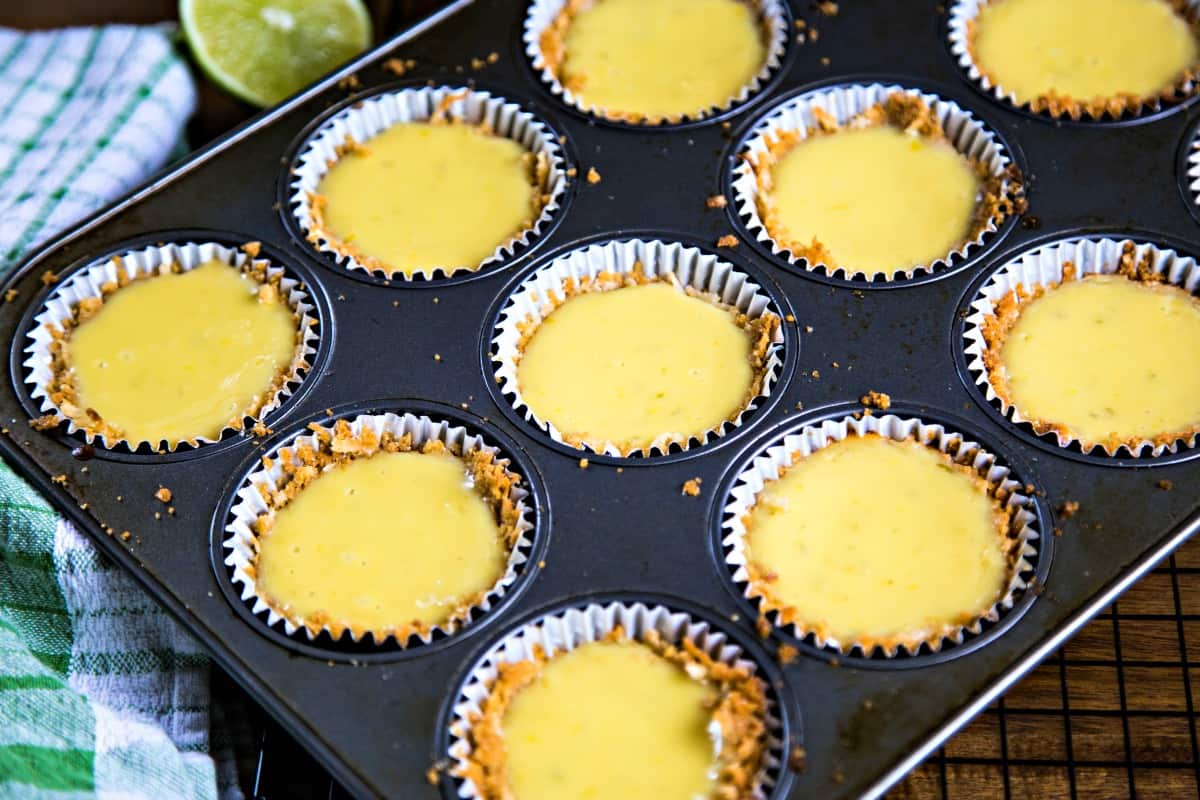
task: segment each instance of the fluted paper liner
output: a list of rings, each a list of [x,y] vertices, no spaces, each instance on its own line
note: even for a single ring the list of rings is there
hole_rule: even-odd
[[[991,217],[984,226],[974,226],[973,235],[944,256],[925,264],[877,272],[857,269],[852,265],[830,266],[799,256],[773,238],[759,212],[758,204],[759,188],[753,165],[769,153],[770,144],[785,132],[797,132],[803,141],[818,125],[817,108],[842,126],[896,92],[920,99],[929,107],[941,124],[949,143],[964,157],[985,167],[989,175],[1000,180],[1000,196],[1018,202],[1023,199],[1023,186],[1013,178],[1013,160],[994,132],[969,112],[955,103],[925,92],[892,84],[869,83],[831,87],[801,94],[770,110],[754,128],[739,154],[739,160],[732,171],[732,186],[738,219],[751,237],[767,246],[774,255],[802,268],[848,279],[870,280],[878,277],[892,281],[934,272],[963,259],[998,231],[1002,221]]]
[[[488,612],[517,580],[521,566],[527,562],[533,541],[534,529],[528,489],[523,481],[513,484],[511,495],[519,515],[517,540],[509,554],[504,574],[464,613],[454,615],[444,623],[429,626],[427,631],[416,630],[400,641],[393,631],[359,630],[348,621],[317,622],[284,610],[267,601],[257,590],[255,567],[258,537],[254,528],[255,520],[271,511],[259,487],[275,488],[284,474],[280,456],[281,451],[305,445],[317,447],[318,438],[309,428],[274,446],[265,456],[271,464],[266,468],[261,461],[241,481],[224,530],[225,564],[232,570],[231,581],[240,586],[240,595],[256,616],[265,613],[267,624],[291,635],[301,635],[311,641],[326,631],[335,641],[344,635],[357,642],[369,638],[376,646],[392,640],[400,647],[427,644],[440,634],[449,635],[473,623],[479,616]],[[388,412],[381,414],[363,414],[347,419],[356,437],[367,430],[379,437],[389,432],[398,438],[410,433],[415,448],[432,439],[460,449],[461,454],[482,450],[494,455],[498,464],[511,471],[511,464],[500,449],[487,441],[484,435],[472,432],[463,426],[421,415]],[[338,418],[331,418],[321,427],[331,431]]]
[[[1189,200],[1194,207],[1194,212],[1200,205],[1200,126],[1192,130],[1187,146],[1188,150],[1185,167],[1186,192]]]
[[[1064,267],[1068,262],[1074,265],[1074,280],[1088,275],[1117,273],[1125,247],[1131,247],[1135,263],[1148,259],[1148,265],[1167,282],[1194,294],[1200,289],[1200,267],[1194,259],[1148,243],[1104,237],[1084,237],[1059,240],[1019,254],[996,270],[983,285],[970,305],[970,312],[965,321],[964,345],[970,373],[988,401],[1015,423],[1029,425],[1039,434],[1048,433],[1054,436],[1059,447],[1068,447],[1076,443],[1086,452],[1101,452],[1108,456],[1121,456],[1124,452],[1134,457],[1157,456],[1196,446],[1198,433],[1168,441],[1143,440],[1138,442],[1114,444],[1082,442],[1059,427],[1046,429],[1045,421],[1034,420],[1024,415],[1019,408],[993,386],[984,358],[987,348],[983,327],[984,320],[995,315],[995,308],[1001,299],[1023,287],[1028,291],[1041,287],[1055,287],[1064,281]]]
[[[756,13],[763,31],[766,54],[762,67],[736,94],[720,104],[686,114],[648,118],[618,109],[611,110],[587,104],[583,99],[564,86],[551,67],[542,47],[540,39],[571,0],[531,0],[525,20],[523,39],[526,53],[531,60],[535,70],[552,93],[574,108],[606,119],[644,125],[678,124],[711,117],[746,101],[758,92],[779,68],[785,54],[790,34],[785,4],[779,0],[744,0]]]
[[[66,423],[68,434],[83,434],[88,443],[111,449],[124,445],[134,452],[144,443],[157,450],[163,442],[129,441],[93,431],[65,414],[49,395],[47,388],[54,376],[52,346],[56,331],[61,331],[83,300],[105,298],[102,287],[117,283],[122,267],[130,280],[156,274],[177,264],[185,272],[213,259],[240,268],[247,264],[264,267],[269,278],[280,275],[279,289],[295,316],[299,337],[293,362],[285,373],[285,379],[262,404],[252,419],[261,420],[279,407],[296,389],[309,368],[319,337],[315,307],[301,282],[287,275],[286,270],[264,258],[252,257],[242,250],[214,242],[187,242],[151,246],[106,257],[62,278],[34,318],[25,349],[24,378],[32,398],[44,414]],[[244,419],[225,427],[216,438],[199,436],[175,442],[166,441],[166,449],[173,452],[182,444],[198,446],[218,441],[226,435],[244,429]]]
[[[676,285],[718,298],[720,302],[754,319],[769,313],[782,316],[767,293],[750,276],[715,255],[675,242],[636,239],[612,241],[591,245],[565,253],[529,275],[511,294],[500,312],[491,347],[496,380],[503,395],[523,417],[549,435],[554,441],[586,451],[615,456],[665,455],[674,446],[684,449],[705,444],[728,433],[742,423],[744,417],[769,397],[782,370],[783,338],[781,331],[765,356],[759,393],[731,419],[704,432],[665,432],[647,447],[623,448],[616,442],[570,444],[552,422],[540,418],[524,402],[517,378],[517,367],[521,354],[521,344],[529,323],[540,324],[548,308],[566,299],[564,283],[584,284],[602,273],[631,274],[639,264],[648,278],[669,274]]]
[[[664,641],[677,645],[686,639],[694,643],[717,662],[746,669],[766,681],[755,661],[720,629],[703,620],[658,604],[610,602],[575,606],[549,614],[507,633],[477,660],[455,691],[449,727],[451,741],[447,754],[451,762],[450,773],[460,779],[458,796],[462,798],[480,798],[479,788],[466,776],[472,746],[467,734],[481,715],[482,706],[498,676],[497,665],[517,663],[535,658],[535,647],[540,647],[548,658],[568,652],[584,644],[603,640],[619,626],[634,640],[643,640],[648,631],[656,631]],[[763,771],[751,797],[764,798],[774,786],[784,761],[781,714],[774,691],[769,689],[766,721],[768,736]],[[714,724],[709,726],[715,748],[719,749],[719,727]]]
[[[1200,87],[1196,80],[1200,75],[1200,62],[1191,66],[1167,89],[1154,96],[1139,97],[1130,94],[1098,98],[1075,98],[1053,95],[1044,95],[1029,101],[1022,101],[987,74],[976,64],[972,48],[973,27],[982,8],[993,0],[956,0],[949,10],[948,35],[951,52],[964,72],[989,95],[998,101],[1055,118],[1101,120],[1106,117],[1118,119],[1125,115],[1137,116],[1158,111],[1170,104],[1180,102],[1195,94]],[[1188,21],[1194,36],[1200,29],[1200,0],[1166,0]],[[1154,48],[1155,42],[1146,42],[1146,48]],[[1097,47],[1104,48],[1106,43],[1098,42]]]
[[[533,224],[515,233],[477,266],[429,265],[416,270],[410,277],[398,269],[383,275],[394,280],[433,279],[482,269],[512,256],[517,247],[527,245],[540,235],[559,209],[567,183],[566,167],[561,144],[551,130],[541,121],[515,103],[481,90],[441,86],[400,89],[366,98],[336,113],[316,130],[299,151],[289,186],[291,214],[314,247],[347,269],[378,275],[379,268],[363,263],[317,226],[312,205],[322,179],[342,154],[348,140],[362,144],[396,124],[429,121],[443,105],[451,118],[475,125],[486,124],[492,133],[515,141],[546,165],[537,190],[545,199]]]
[[[818,450],[852,436],[873,433],[896,441],[915,440],[948,455],[955,463],[966,466],[988,484],[994,498],[1001,498],[1011,513],[1009,536],[1013,543],[1007,582],[997,601],[967,625],[948,624],[937,630],[919,630],[887,637],[887,642],[842,641],[832,636],[823,636],[817,628],[821,620],[784,622],[778,610],[760,606],[760,611],[774,627],[840,654],[860,654],[867,658],[877,652],[887,658],[917,654],[923,646],[936,653],[949,644],[962,644],[969,635],[981,634],[983,623],[998,621],[1026,587],[1037,553],[1035,542],[1039,537],[1033,501],[999,458],[962,434],[915,418],[885,414],[844,417],[813,424],[770,443],[757,454],[737,477],[724,501],[722,535],[724,561],[735,584],[755,606],[765,600],[750,577],[744,518],[750,513],[767,483],[780,479],[787,467]]]

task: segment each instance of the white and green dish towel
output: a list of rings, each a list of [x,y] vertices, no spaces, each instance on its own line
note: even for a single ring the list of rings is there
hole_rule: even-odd
[[[241,798],[230,759],[211,758],[209,663],[194,641],[125,574],[107,560],[9,468],[0,462],[0,799],[134,798]],[[0,271],[6,273],[41,242],[136,185],[176,153],[195,102],[195,87],[166,27],[108,26],[28,33],[0,29]]]

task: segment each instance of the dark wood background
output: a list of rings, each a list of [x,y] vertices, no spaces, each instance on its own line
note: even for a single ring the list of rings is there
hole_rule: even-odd
[[[1200,542],[1193,542],[1163,564],[918,769],[890,795],[897,798],[985,800],[989,798],[1084,798],[1090,800],[1199,797],[1200,763],[1195,712],[1200,703]],[[252,715],[261,752],[253,755],[247,790],[265,800],[344,797],[315,763],[262,715]],[[0,3],[0,25],[26,29],[109,23],[152,23],[176,19],[177,0],[53,0],[43,3]],[[194,70],[199,90],[199,108],[188,130],[190,146],[198,147],[253,115],[258,110],[228,96]],[[437,0],[367,0],[377,41],[443,4]],[[226,678],[217,677],[222,692],[240,693]],[[1189,646],[1199,654],[1191,660]]]

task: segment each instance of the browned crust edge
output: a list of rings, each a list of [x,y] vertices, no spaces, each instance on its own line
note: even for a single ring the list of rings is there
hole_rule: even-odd
[[[680,286],[674,273],[670,272],[652,276],[646,274],[640,261],[628,272],[623,273],[604,271],[584,282],[569,278],[563,281],[561,295],[553,297],[541,307],[537,316],[530,315],[516,325],[521,335],[517,342],[514,369],[518,367],[526,346],[542,322],[555,310],[577,295],[592,292],[600,292],[655,283],[664,283],[675,286],[690,297],[703,300],[729,312],[737,325],[747,333],[751,340],[750,360],[753,376],[742,403],[721,424],[733,424],[762,392],[766,377],[770,351],[782,324],[781,319],[774,313],[767,311],[757,318],[752,318],[724,303],[715,295],[697,290],[689,286]],[[560,432],[563,442],[575,448],[602,452],[608,444],[615,445],[623,456],[650,453],[651,443],[610,442],[594,439],[585,432]],[[718,430],[719,428],[670,438],[654,445],[663,448],[676,444],[686,449],[693,438]]]
[[[135,449],[140,443],[127,441],[119,428],[105,421],[97,409],[81,407],[78,403],[78,389],[67,357],[66,346],[74,330],[100,312],[107,298],[133,282],[151,279],[167,273],[179,274],[185,271],[178,262],[165,263],[153,271],[130,276],[120,255],[111,259],[116,265],[117,280],[101,285],[101,297],[85,298],[71,307],[71,316],[59,325],[50,324],[46,327],[52,339],[49,346],[51,378],[45,387],[48,398],[57,410],[31,421],[31,426],[38,430],[48,430],[67,420],[73,421],[89,438],[102,437],[109,448],[123,442]],[[268,275],[270,261],[254,258],[247,248],[256,249],[258,243],[249,243],[243,247],[251,257],[240,268],[229,265],[260,284],[259,297],[262,302],[278,302],[290,307],[297,326],[293,359],[252,402],[225,424],[223,430],[243,431],[247,418],[259,423],[262,410],[276,401],[286,385],[299,379],[310,366],[304,357],[306,331],[301,328],[302,315],[298,308],[291,307],[280,285],[285,273],[281,270],[274,275]],[[160,453],[163,441],[167,441],[167,451],[173,450],[182,442],[194,447],[201,445],[201,436],[178,440],[162,440],[149,443]],[[309,326],[317,324],[316,318],[310,318]]]
[[[563,87],[577,95],[582,85],[581,78],[564,78],[563,71],[566,32],[574,17],[593,6],[597,0],[568,0],[540,35],[538,41],[543,67]],[[736,96],[722,103],[692,112],[666,115],[649,115],[638,112],[611,110],[576,102],[579,108],[608,120],[635,125],[669,125],[708,117],[726,110],[738,102]],[[747,86],[761,74],[771,54],[773,29],[761,3],[754,0],[738,0],[749,7],[759,23],[760,36],[764,47],[764,63],[743,86]]]
[[[913,654],[924,644],[936,651],[944,639],[952,637],[977,621],[996,621],[999,617],[998,605],[1010,587],[1022,554],[1023,542],[1015,528],[1015,509],[1007,505],[1011,493],[1001,486],[991,483],[970,466],[956,462],[952,455],[911,436],[902,440],[889,440],[927,447],[941,455],[946,466],[967,478],[991,499],[995,532],[1006,560],[1007,570],[1005,582],[999,587],[995,598],[989,607],[965,611],[939,628],[929,632],[907,632],[881,637],[860,636],[850,638],[840,645],[841,652],[847,653],[857,646],[867,656],[877,649],[890,656],[895,654],[901,646]],[[799,639],[811,634],[822,643],[838,634],[825,621],[805,619],[797,608],[787,603],[774,592],[772,585],[777,578],[769,568],[753,560],[750,542],[753,529],[753,513],[762,491],[740,520],[745,530],[746,568],[749,578],[745,591],[747,597],[758,604],[761,613],[774,615],[776,626],[793,626]],[[963,441],[960,437],[946,443],[949,450],[956,454]],[[796,453],[792,464],[780,471],[780,478],[804,459]],[[864,438],[886,438],[872,432],[860,435]],[[827,439],[827,446],[836,446],[836,442]]]
[[[445,620],[435,625],[417,620],[401,622],[384,629],[368,628],[318,612],[302,618],[292,612],[287,604],[265,593],[256,580],[261,539],[270,535],[277,513],[327,470],[382,453],[410,452],[451,454],[461,459],[474,481],[474,488],[492,509],[509,557],[520,540],[522,512],[513,493],[522,478],[508,470],[508,461],[483,450],[462,451],[459,446],[434,439],[416,445],[411,434],[398,437],[388,431],[380,435],[367,428],[357,435],[345,419],[338,419],[330,429],[312,422],[307,426],[317,439],[317,446],[303,445],[282,448],[276,458],[284,474],[275,487],[260,483],[256,488],[269,510],[256,518],[253,524],[253,551],[245,572],[255,583],[255,594],[271,609],[314,637],[326,629],[335,640],[348,631],[356,642],[369,632],[378,644],[393,636],[402,647],[413,636],[427,637],[436,627],[450,633],[469,620],[470,613],[495,587],[491,585],[461,599]],[[276,461],[264,455],[261,462],[264,469],[270,469]]]
[[[755,183],[755,205],[766,232],[775,244],[812,268],[822,268],[830,272],[840,269],[850,272],[860,271],[850,265],[841,265],[833,253],[815,237],[808,244],[792,239],[772,201],[773,168],[799,143],[811,137],[835,134],[841,130],[889,125],[934,141],[949,143],[940,122],[924,99],[902,91],[893,91],[887,98],[841,124],[824,110],[814,106],[813,113],[819,123],[802,134],[797,130],[784,131],[765,139],[766,151],[758,157],[747,154],[741,156],[753,172]],[[992,226],[998,227],[1011,215],[1024,213],[1026,206],[1023,175],[1012,161],[1002,174],[993,174],[984,162],[963,155],[981,180],[980,198],[967,232],[956,247],[955,252],[968,244],[977,244]],[[889,270],[865,274],[894,276],[908,268],[896,267]],[[948,253],[939,260],[947,261],[954,253]]]
[[[1147,111],[1158,111],[1163,105],[1179,103],[1200,92],[1200,62],[1194,64],[1183,71],[1172,83],[1157,94],[1141,96],[1130,93],[1082,100],[1051,91],[1026,101],[1019,100],[1005,90],[1002,83],[978,60],[975,48],[977,33],[977,16],[966,22],[966,46],[968,56],[975,67],[992,85],[993,90],[1004,93],[1004,98],[1016,106],[1047,115],[1055,119],[1068,118],[1076,122],[1085,116],[1098,120],[1106,115],[1113,119],[1118,119],[1126,114],[1137,116]],[[1200,17],[1189,6],[1187,0],[1168,0],[1176,13],[1187,22],[1194,38],[1200,41]],[[998,0],[983,0],[979,7],[979,11]]]
[[[721,800],[736,800],[751,797],[765,767],[768,744],[766,684],[746,666],[726,664],[713,659],[694,642],[685,637],[679,646],[666,641],[657,630],[648,630],[640,640],[631,637],[618,625],[600,641],[637,641],[686,672],[695,681],[716,686],[720,694],[712,710],[712,718],[722,730],[716,786],[711,797]],[[513,796],[507,784],[502,721],[514,697],[538,678],[544,665],[551,659],[540,645],[534,645],[534,658],[500,665],[480,711],[473,714],[465,736],[472,748],[464,766],[456,770],[458,776],[472,781],[483,800],[512,800]]]
[[[316,247],[323,247],[342,257],[351,259],[369,271],[379,273],[389,278],[410,279],[416,277],[421,270],[408,273],[366,253],[353,244],[342,240],[326,223],[325,212],[329,199],[313,190],[306,194],[309,203],[311,223],[306,232],[306,239]],[[497,244],[497,249],[508,249],[534,229],[542,212],[549,203],[552,195],[548,185],[551,166],[550,158],[544,151],[536,153],[526,151],[523,156],[529,182],[532,189],[530,215],[507,239]],[[450,114],[450,107],[469,93],[465,90],[446,96],[426,123],[433,125],[461,125],[475,128],[486,136],[498,136],[487,123],[471,123]],[[327,174],[339,160],[347,155],[370,156],[370,147],[347,136],[343,145],[334,149],[337,156],[326,163]],[[472,265],[431,265],[420,269],[440,270],[448,276],[462,271],[477,272],[484,262]]]
[[[1025,306],[1067,281],[1087,279],[1090,275],[1080,276],[1074,262],[1063,263],[1063,276],[1061,281],[1028,289],[1020,284],[994,304],[993,313],[984,317],[979,328],[985,345],[982,355],[987,381],[1007,410],[1021,408],[1013,397],[1001,356],[1003,345]],[[1060,441],[1078,441],[1085,452],[1100,447],[1111,455],[1123,446],[1135,454],[1146,440],[1156,447],[1188,441],[1200,433],[1200,422],[1182,430],[1159,434],[1152,438],[1114,436],[1102,441],[1091,441],[1079,435],[1066,424],[1030,417],[1022,412],[1022,420],[1032,426],[1037,435],[1055,433]],[[1165,276],[1153,269],[1152,256],[1147,252],[1139,261],[1134,243],[1126,241],[1122,247],[1122,252],[1114,273],[1136,283],[1149,285],[1158,284],[1174,287],[1200,305],[1200,301],[1184,289],[1166,281]]]

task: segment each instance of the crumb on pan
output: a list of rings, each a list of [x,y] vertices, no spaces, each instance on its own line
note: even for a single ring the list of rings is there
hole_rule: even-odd
[[[706,207],[709,209],[719,209],[727,207],[727,199],[725,195],[721,194],[718,194],[707,197],[706,201]]]
[[[4,299],[5,303],[11,303],[17,298],[19,294],[19,289],[11,288],[6,291],[4,295]]]
[[[1059,516],[1064,520],[1069,519],[1077,514],[1080,508],[1080,504],[1078,501],[1068,500],[1063,503],[1059,510]]]
[[[699,477],[694,477],[684,482],[681,489],[682,494],[692,497],[700,496],[702,479]]]
[[[1156,487],[1162,490],[1167,491],[1173,490],[1174,483],[1168,479],[1161,479],[1156,482]]]
[[[382,63],[382,69],[387,72],[397,77],[402,77],[410,70],[416,67],[417,61],[413,59],[390,58]]]
[[[589,459],[585,458],[579,458],[578,465],[579,469],[585,470],[589,468],[589,463],[590,465]]]
[[[732,234],[727,234],[720,237],[716,242],[716,246],[720,248],[734,248],[738,246],[739,242],[738,238]]]
[[[160,485],[154,494],[154,497],[161,502],[165,504],[170,503],[173,497],[173,493],[172,490],[164,486]]]
[[[837,16],[839,9],[838,3],[831,0],[820,0],[814,3],[815,9],[822,15],[828,17]]]
[[[799,653],[798,649],[790,645],[784,644],[779,646],[778,651],[778,659],[781,664],[786,665],[793,663],[797,660]]]
[[[860,402],[865,406],[879,409],[880,410],[887,410],[891,405],[891,397],[886,393],[870,390],[860,397]]]
[[[598,184],[602,181],[602,177],[595,167],[589,167],[589,168],[586,174],[586,179],[588,183],[593,185]]]

